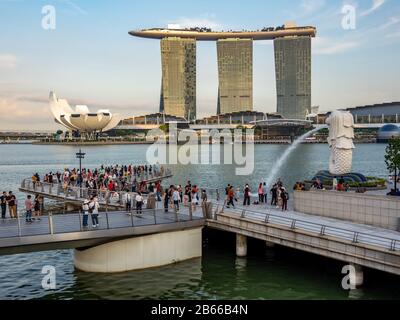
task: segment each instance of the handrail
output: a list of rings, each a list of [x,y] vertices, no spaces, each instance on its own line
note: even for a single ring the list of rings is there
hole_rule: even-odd
[[[326,225],[318,223],[300,219],[281,216],[270,212],[265,213],[257,211],[251,210],[246,210],[235,208],[231,208],[230,211],[235,211],[238,215],[242,219],[246,218],[246,213],[249,213],[266,215],[264,222],[267,224],[273,223],[271,221],[271,217],[276,218],[279,221],[275,221],[278,225],[280,220],[287,221],[287,226],[293,229],[302,229],[302,230],[314,232],[323,237],[328,236],[335,236],[335,233],[349,239],[355,243],[363,243],[373,245],[375,245],[380,242],[382,246],[389,244],[387,247],[390,251],[394,251],[398,250],[397,245],[400,240],[382,236],[368,234],[361,232],[338,227]],[[313,230],[310,230],[304,227],[304,224],[317,227]],[[216,202],[211,202],[216,205],[220,205]],[[375,243],[371,240],[376,240]],[[328,235],[327,232],[331,234]],[[369,238],[371,241],[368,241]]]
[[[77,212],[66,215],[60,214],[58,215],[51,212],[47,215],[43,215],[40,222],[22,223],[23,214],[18,214],[17,219],[7,219],[7,223],[0,226],[0,244],[2,239],[19,237],[43,235],[51,235],[93,231],[98,230],[113,230],[123,228],[133,228],[143,226],[169,224],[180,222],[199,220],[204,220],[203,216],[193,216],[189,210],[182,212],[177,212],[170,207],[166,213],[163,207],[162,209],[143,209],[141,214],[136,214],[135,209],[130,212],[121,211],[109,212],[99,212],[99,216],[104,216],[99,228],[87,227],[83,227],[83,216],[81,212]],[[135,223],[133,219],[139,219],[140,223]],[[87,219],[90,220],[90,214]],[[91,225],[90,221],[88,224]]]

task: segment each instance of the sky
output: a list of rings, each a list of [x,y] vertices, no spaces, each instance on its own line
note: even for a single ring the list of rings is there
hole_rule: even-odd
[[[108,109],[125,117],[135,116],[158,112],[161,81],[161,61],[159,41],[132,37],[127,31],[144,28],[165,27],[169,24],[178,24],[182,27],[201,26],[210,27],[215,30],[255,30],[271,26],[279,26],[291,20],[302,26],[311,25],[317,27],[317,36],[312,42],[312,104],[320,106],[321,111],[400,100],[399,80],[400,70],[400,0],[240,0],[165,1],[89,0],[0,0],[0,131],[29,129],[42,130],[52,130],[58,128],[51,115],[48,104],[49,91],[54,90],[59,97],[68,99],[72,105],[87,104],[91,110]],[[216,43],[212,42],[197,42],[197,118],[215,114],[217,105],[218,83]],[[271,41],[254,42],[254,109],[263,112],[276,112],[276,94],[273,45]],[[43,22],[47,22],[47,12],[42,13],[43,8],[49,5],[55,8],[55,22],[54,29],[43,28]]]

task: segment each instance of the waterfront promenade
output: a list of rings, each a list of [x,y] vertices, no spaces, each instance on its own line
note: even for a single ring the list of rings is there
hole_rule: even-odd
[[[142,236],[146,234],[160,234],[185,229],[206,227],[236,234],[237,241],[236,250],[238,256],[247,256],[247,237],[255,238],[266,242],[267,247],[280,245],[338,260],[356,266],[358,275],[362,275],[362,267],[367,267],[398,275],[400,275],[400,232],[361,223],[357,223],[342,219],[337,219],[315,214],[307,214],[294,210],[295,205],[291,201],[287,212],[266,204],[242,206],[240,200],[234,208],[226,208],[224,195],[218,197],[220,192],[208,190],[208,202],[195,208],[182,206],[179,213],[171,208],[165,213],[161,202],[156,202],[154,209],[147,210],[143,216],[128,213],[123,211],[102,212],[99,229],[83,229],[81,225],[82,217],[80,213],[50,214],[39,221],[29,224],[24,223],[22,215],[19,220],[5,220],[0,225],[0,254],[72,248],[93,247],[125,238]],[[360,285],[363,280],[357,280],[355,284]],[[301,191],[304,195],[308,191]]]

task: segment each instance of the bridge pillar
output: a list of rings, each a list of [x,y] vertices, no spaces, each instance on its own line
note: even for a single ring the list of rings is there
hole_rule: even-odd
[[[155,267],[166,265],[194,258],[202,257],[202,227],[198,228],[160,233],[118,240],[86,249],[74,249],[74,264],[77,269],[88,272],[110,273],[130,271]]]
[[[243,235],[239,234],[236,234],[236,253],[238,257],[246,257],[247,255],[247,237]]]
[[[269,249],[270,248],[274,248],[275,247],[275,243],[268,241],[264,242],[266,243],[266,247]]]
[[[350,277],[350,285],[357,287],[362,286],[364,281],[363,269],[362,266],[361,266],[357,264],[349,264],[354,268],[355,272],[353,275],[351,272]]]

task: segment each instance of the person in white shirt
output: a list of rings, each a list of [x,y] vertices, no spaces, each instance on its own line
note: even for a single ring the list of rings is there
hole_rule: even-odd
[[[179,206],[180,198],[179,191],[176,189],[175,188],[172,196],[175,210],[178,212],[179,212]]]
[[[99,226],[99,222],[98,217],[99,211],[98,211],[100,206],[96,197],[95,196],[89,204],[89,211],[91,211],[92,223],[93,228],[95,228]]]
[[[142,208],[144,199],[143,198],[142,194],[139,192],[136,197],[135,199],[136,203],[136,213],[138,214],[142,214]]]
[[[83,221],[82,223],[83,227],[87,227],[88,225],[89,206],[89,200],[86,199],[83,204],[82,206],[83,214]]]
[[[126,192],[125,195],[126,211],[128,213],[130,213],[131,209],[132,202],[130,193]]]

